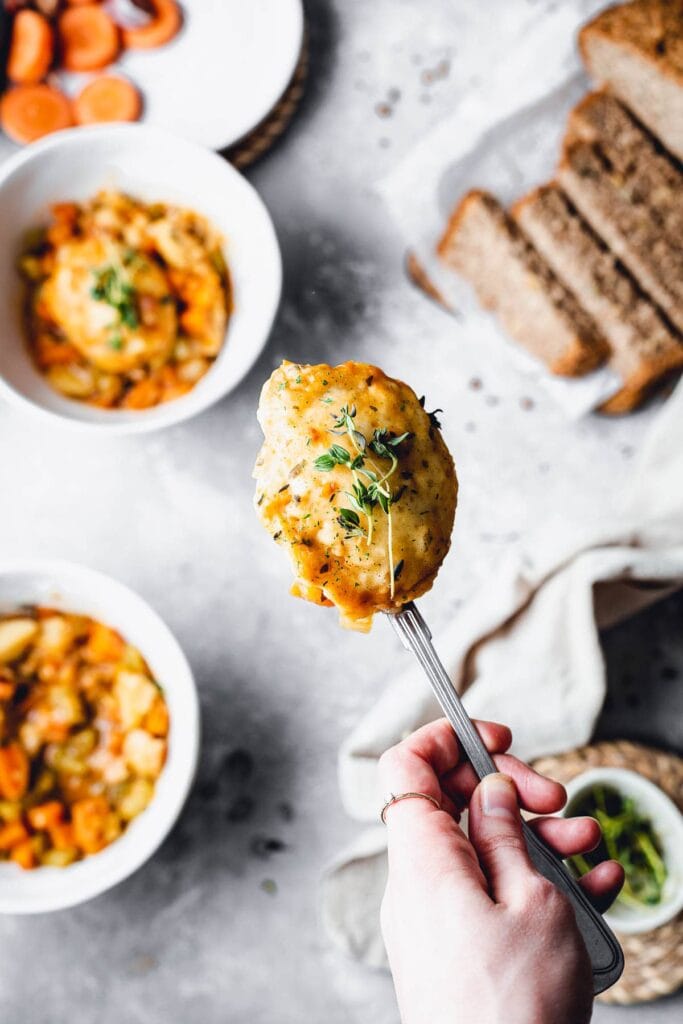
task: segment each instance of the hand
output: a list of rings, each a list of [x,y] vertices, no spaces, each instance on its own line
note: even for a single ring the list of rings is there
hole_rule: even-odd
[[[506,753],[512,738],[508,727],[483,721],[476,725],[501,774],[491,775],[478,784],[470,764],[461,763],[457,739],[446,719],[427,725],[384,754],[380,763],[383,785],[389,793],[419,792],[435,797],[442,810],[423,799],[409,798],[387,808],[389,875],[382,907],[382,926],[403,1024],[585,1024],[591,1017],[592,983],[590,963],[568,899],[533,869],[522,838],[519,805],[540,815],[559,811],[566,801],[565,789]],[[530,825],[561,857],[593,850],[600,840],[600,828],[594,819],[538,817]],[[579,882],[595,905],[602,911],[613,901],[623,883],[623,871],[615,861],[603,862]],[[457,823],[464,807],[469,807],[469,839]]]

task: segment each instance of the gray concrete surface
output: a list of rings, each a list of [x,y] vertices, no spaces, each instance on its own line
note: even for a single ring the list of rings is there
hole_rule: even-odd
[[[272,209],[285,259],[285,298],[268,350],[239,391],[199,419],[153,437],[97,441],[46,428],[31,419],[0,408],[0,552],[74,558],[116,575],[146,596],[172,626],[190,657],[202,696],[204,744],[197,786],[176,829],[153,860],[117,889],[75,910],[34,919],[0,918],[0,1021],[4,1024],[291,1024],[307,1020],[338,1024],[397,1024],[390,979],[343,960],[329,945],[319,925],[317,883],[322,868],[357,830],[342,812],[336,790],[335,761],[338,744],[389,679],[401,655],[381,623],[369,637],[339,634],[335,618],[287,597],[288,569],[252,516],[250,471],[260,438],[253,414],[261,382],[283,356],[311,361],[364,357],[410,379],[433,405],[443,405],[447,440],[458,458],[463,491],[453,554],[424,608],[437,630],[477,582],[491,575],[501,554],[540,521],[572,519],[597,508],[608,513],[627,478],[651,412],[616,424],[593,419],[569,425],[544,396],[514,393],[498,367],[483,367],[477,380],[459,378],[454,352],[457,327],[405,282],[403,252],[371,185],[486,70],[478,54],[506,44],[490,30],[506,3],[427,0],[310,0],[312,71],[307,100],[286,139],[249,175]],[[599,734],[630,736],[682,749],[683,599],[675,598],[605,637],[611,697],[599,724]],[[597,1008],[599,1023],[674,1024],[683,1009],[681,997],[636,1010]],[[501,461],[495,444],[502,431],[517,437],[518,459]],[[549,0],[514,1],[521,17],[542,16]],[[449,74],[430,82],[430,71],[446,60]]]

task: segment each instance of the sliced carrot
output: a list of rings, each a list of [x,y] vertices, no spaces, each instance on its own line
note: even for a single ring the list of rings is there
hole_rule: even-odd
[[[58,18],[58,32],[62,50],[62,64],[65,69],[73,71],[84,71],[97,70],[106,66],[115,60],[120,49],[118,28],[106,12],[98,6],[88,5],[68,8]]]
[[[0,851],[5,852],[12,849],[16,844],[25,841],[28,837],[28,832],[21,821],[15,821],[0,827]]]
[[[45,135],[71,126],[73,122],[70,103],[66,96],[56,89],[43,84],[16,86],[5,93],[0,104],[0,124],[5,133],[14,141],[22,144],[31,142]]]
[[[16,800],[23,796],[28,786],[29,776],[29,762],[28,757],[22,746],[18,742],[13,742],[4,747],[0,748],[0,792],[5,800]]]
[[[54,41],[52,27],[46,18],[36,11],[29,9],[22,9],[14,17],[7,68],[7,76],[13,82],[19,84],[34,84],[40,82],[48,72],[54,56]]]
[[[25,870],[31,870],[37,866],[37,861],[34,841],[30,838],[13,846],[10,853],[11,860],[16,863]]]
[[[105,834],[109,812],[109,804],[104,796],[95,796],[80,800],[73,804],[71,809],[74,838],[76,845],[86,853],[96,853],[104,847],[107,841]]]
[[[100,2],[100,0],[66,0],[67,6],[74,6],[72,7],[91,5],[91,4]]]
[[[141,96],[136,87],[128,80],[117,76],[102,75],[87,85],[76,98],[73,103],[75,119],[78,124],[89,124],[107,122],[135,121],[139,119],[142,108]]]
[[[56,825],[60,823],[64,812],[64,806],[59,800],[54,800],[32,807],[27,813],[28,822],[32,828],[38,831],[51,829]]]
[[[149,22],[137,27],[124,28],[122,32],[123,44],[125,48],[138,49],[147,49],[159,47],[170,41],[179,31],[182,25],[182,15],[179,5],[173,0],[152,0],[152,4],[155,13]]]

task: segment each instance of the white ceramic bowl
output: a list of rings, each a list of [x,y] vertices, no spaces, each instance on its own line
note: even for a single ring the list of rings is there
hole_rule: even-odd
[[[255,190],[226,160],[203,147],[147,125],[118,124],[66,130],[27,147],[0,167],[0,221],[4,241],[0,249],[0,308],[3,324],[0,339],[0,395],[15,404],[77,428],[118,433],[142,432],[178,423],[206,409],[233,389],[253,366],[267,340],[279,303],[282,275],[279,248],[270,215]],[[86,200],[104,187],[118,189],[147,201],[166,201],[190,208],[206,216],[223,236],[234,292],[234,308],[223,349],[207,375],[185,396],[145,411],[102,410],[65,398],[50,387],[31,362],[27,352],[22,327],[23,285],[14,266],[26,230],[49,222],[49,207],[57,201]]]
[[[662,925],[676,916],[683,907],[683,816],[676,806],[662,790],[640,774],[622,769],[606,767],[591,769],[573,778],[566,786],[568,797],[566,813],[583,793],[596,784],[604,784],[633,799],[636,806],[651,823],[661,842],[668,875],[662,900],[655,906],[641,909],[628,906],[617,900],[605,915],[606,920],[615,931],[627,934],[635,934],[649,931]]]
[[[153,799],[147,809],[131,822],[120,838],[100,852],[64,868],[42,867],[26,872],[13,863],[0,862],[0,913],[25,914],[57,910],[80,903],[103,892],[130,875],[153,854],[175,822],[185,801],[195,773],[199,747],[199,714],[197,694],[189,665],[175,638],[154,611],[138,596],[122,584],[103,574],[68,562],[1,561],[0,566],[0,612],[12,611],[22,603],[41,604],[90,615],[119,630],[126,639],[139,648],[162,687],[171,717],[167,761],[157,782]]]

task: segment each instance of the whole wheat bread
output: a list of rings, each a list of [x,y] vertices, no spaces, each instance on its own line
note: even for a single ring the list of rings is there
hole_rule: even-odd
[[[599,82],[607,85],[663,143],[678,159],[683,159],[683,0],[635,0],[608,8],[583,27],[579,36],[579,47],[588,72]]]
[[[574,376],[586,373],[601,363],[608,353],[608,347],[594,323],[556,276],[495,198],[487,192],[473,190],[463,198],[454,212],[438,247],[440,258],[470,282],[484,306],[494,311],[508,333],[556,374]]]
[[[615,257],[590,229],[558,186],[552,183],[534,191],[515,204],[511,213],[557,276],[598,323],[612,350],[609,362],[623,380],[623,388],[605,405],[605,412],[628,412],[645,399],[654,385],[664,376],[683,367],[683,341],[640,290]]]
[[[615,170],[599,147],[579,140],[567,146],[557,171],[557,179],[575,206],[612,251],[627,267],[639,283],[677,328],[683,331],[683,251],[665,228],[647,200],[647,195],[640,192],[637,178],[626,176]]]
[[[651,135],[613,95],[603,91],[588,94],[572,111],[568,121],[566,142],[580,139],[597,145],[615,173],[628,179],[631,192],[639,202],[646,202],[663,233],[675,247],[683,248],[683,170],[659,149]]]

